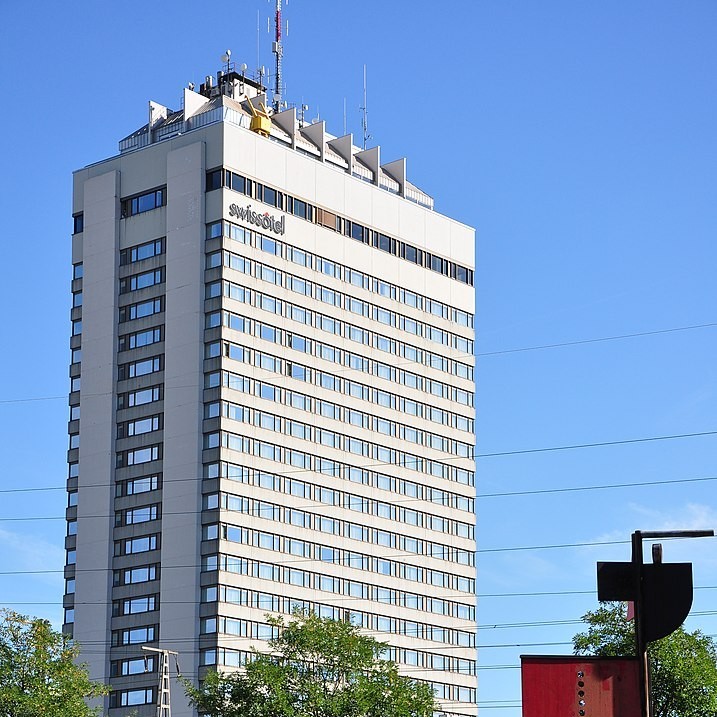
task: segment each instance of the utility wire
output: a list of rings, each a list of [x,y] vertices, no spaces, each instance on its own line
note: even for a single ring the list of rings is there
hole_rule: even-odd
[[[630,540],[617,540],[615,541],[600,541],[576,543],[570,543],[539,545],[516,546],[475,550],[478,554],[491,553],[573,548],[580,547],[590,547],[604,545],[630,544]],[[0,571],[0,575],[14,575],[49,574],[64,573],[63,569],[49,569],[45,570],[18,570]],[[281,565],[304,563],[314,563],[321,562],[314,558],[297,558],[272,561],[272,565]],[[198,569],[202,566],[197,564],[175,565],[163,565],[161,570],[176,569]],[[75,572],[106,572],[115,569],[111,567],[103,568],[76,568]],[[408,557],[415,554],[397,550],[392,553],[371,556],[376,558],[389,557],[395,557],[398,552]],[[159,558],[152,560],[148,557],[148,563],[156,562]],[[669,538],[669,540],[680,540],[680,538]],[[432,557],[430,554],[423,557]],[[468,596],[472,593],[463,593]]]
[[[695,478],[661,480],[638,482],[631,482],[611,484],[602,484],[587,486],[526,490],[507,492],[476,494],[476,498],[480,499],[498,497],[507,497],[546,494],[552,494],[601,490],[606,490],[622,488],[641,487],[711,481],[717,480],[717,476],[709,476],[705,477]]]
[[[619,445],[623,445],[650,442],[717,435],[717,430],[654,436],[589,443],[560,445],[527,449],[518,449],[507,451],[479,454],[474,455],[473,459],[529,454],[581,449]],[[423,460],[423,457],[419,457],[414,461],[406,461],[401,464],[382,462],[368,463],[358,466],[351,464],[350,467],[363,469],[372,468],[380,468],[388,466],[401,468],[406,465]],[[272,472],[273,475],[284,476],[294,474],[316,472],[309,469],[303,468],[295,470]],[[441,456],[441,462],[470,460],[470,458],[461,456]]]
[[[700,324],[690,325],[650,331],[632,333],[587,339],[562,342],[522,347],[470,354],[462,354],[458,356],[468,358],[472,356],[478,358],[515,353],[536,351],[563,347],[621,340],[631,338],[679,332],[713,327],[717,326],[717,322],[711,322]],[[0,399],[0,405],[7,404],[61,400],[67,400],[67,394],[62,395],[30,397],[24,397],[12,399]],[[95,396],[112,394],[113,392],[91,394]],[[414,362],[402,362],[396,365],[407,365]]]
[[[655,436],[590,443],[574,444],[528,449],[522,449],[498,452],[480,454],[476,454],[474,458],[485,458],[559,451],[589,448],[650,442],[717,435],[717,431],[712,430],[699,432]]]
[[[475,596],[480,600],[487,598],[528,597],[538,597],[547,596],[551,597],[562,596],[589,595],[597,595],[597,590],[585,590],[581,591],[552,591],[530,592],[498,593],[480,593]],[[53,601],[1,601],[7,605],[21,605],[62,606],[62,599]],[[162,604],[196,604],[195,600],[178,601],[174,600],[164,600]],[[710,586],[694,586],[692,590],[712,590],[717,589],[717,585]],[[363,600],[366,598],[357,598],[346,596],[345,598],[337,599],[327,599],[330,601],[336,601]],[[84,601],[76,604],[105,604],[107,601]],[[710,615],[717,614],[717,611],[706,611],[698,614]],[[449,597],[447,594],[441,595],[433,595],[430,597]]]
[[[569,548],[591,546],[627,544],[630,540],[615,540],[611,541],[579,542],[575,543],[547,544],[531,546],[515,546],[495,548],[486,548],[475,550],[477,554],[490,553]],[[23,517],[1,517],[0,522],[26,522],[60,520],[67,520],[66,516],[25,516]],[[107,519],[114,518],[114,514],[94,514],[78,516],[78,520]],[[160,517],[197,514],[197,510],[184,510],[182,511],[163,511]],[[396,552],[408,555],[418,555],[416,553],[396,549]],[[314,562],[313,558],[286,562]],[[436,556],[433,550],[430,555],[426,553],[425,557]],[[252,515],[245,513],[237,513],[237,515]],[[136,506],[141,509],[147,505]],[[141,524],[153,522],[152,519]],[[268,508],[273,511],[273,505]],[[394,552],[386,555],[395,555]]]
[[[715,481],[717,476],[705,476],[707,477],[643,481],[558,488],[553,488],[476,494],[476,498],[481,499],[499,497],[507,497],[546,494],[553,494],[638,487],[643,487]],[[66,484],[65,485],[51,486],[24,488],[0,489],[0,494],[17,494],[40,492],[67,491]],[[417,503],[432,503],[424,499],[414,498],[392,500],[391,504]],[[115,483],[89,483],[82,484],[82,488],[92,488],[113,487]],[[172,477],[171,483],[204,481],[208,479],[202,478],[180,478]],[[313,503],[305,507],[314,507]],[[282,475],[280,472],[273,475]]]
[[[708,323],[669,328],[665,329],[601,337],[548,344],[476,353],[476,358],[515,353],[535,351],[579,345],[620,340],[631,338],[671,333],[713,327],[717,326],[717,321]]]

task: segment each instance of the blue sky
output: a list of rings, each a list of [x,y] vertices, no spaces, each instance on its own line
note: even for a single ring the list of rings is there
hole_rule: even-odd
[[[345,98],[348,129],[359,137],[363,64],[367,64],[369,130],[385,161],[407,156],[409,178],[436,198],[436,209],[477,227],[477,435],[479,455],[717,431],[717,325],[714,268],[717,263],[717,107],[715,95],[717,4],[706,1],[448,0],[444,3],[289,0],[285,60],[287,97],[327,121],[328,130],[342,135]],[[227,47],[252,69],[257,63],[257,9],[261,63],[271,65],[268,0],[171,4],[76,2],[65,6],[43,0],[30,4],[6,3],[0,48],[4,84],[0,128],[4,142],[0,192],[2,291],[7,348],[0,354],[1,489],[60,488],[65,478],[72,170],[117,153],[117,141],[145,123],[148,99],[178,108],[182,86],[219,70],[219,56]],[[480,703],[483,715],[519,716],[519,654],[566,653],[580,615],[595,606],[595,561],[628,559],[627,544],[512,550],[504,548],[626,541],[633,530],[717,528],[716,436],[705,436],[487,457],[478,460],[479,549]],[[61,490],[0,494],[0,562],[0,579],[0,604],[60,622],[61,576],[56,572],[63,563],[63,520],[31,520],[63,516],[65,497]],[[716,635],[717,555],[715,539],[666,544],[665,560],[693,560],[697,590],[690,626]],[[648,335],[547,348],[536,347],[635,334]],[[656,484],[565,492],[565,488],[606,486],[626,483]]]

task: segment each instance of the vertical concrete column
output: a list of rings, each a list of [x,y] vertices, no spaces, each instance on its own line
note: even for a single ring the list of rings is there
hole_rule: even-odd
[[[205,146],[202,141],[170,152],[167,157],[167,252],[166,277],[164,435],[161,599],[160,608],[160,644],[164,648],[178,651],[183,672],[190,675],[198,673],[199,580],[200,572],[203,389],[204,209]],[[175,683],[172,687],[172,705],[174,717],[188,717],[194,713],[187,705],[181,686]]]
[[[105,658],[109,651],[111,604],[108,600],[112,583],[112,556],[114,441],[114,390],[116,375],[116,357],[115,342],[117,318],[119,215],[119,172],[113,171],[87,180],[84,185],[83,278],[83,315],[81,381],[81,407],[77,520],[77,547],[76,604],[83,606],[75,613],[74,638],[84,648],[80,659],[88,663],[90,676],[96,680],[109,681],[109,663]]]

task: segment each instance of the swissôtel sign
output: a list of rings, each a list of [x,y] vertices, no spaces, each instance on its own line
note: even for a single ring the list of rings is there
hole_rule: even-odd
[[[250,224],[253,224],[266,230],[269,230],[278,235],[283,235],[285,232],[285,215],[281,215],[278,219],[273,215],[270,215],[269,212],[261,213],[252,209],[251,205],[241,207],[234,203],[229,206],[229,216],[240,219]]]

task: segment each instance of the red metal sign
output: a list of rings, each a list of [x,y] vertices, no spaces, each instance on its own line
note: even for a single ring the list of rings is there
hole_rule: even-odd
[[[638,661],[634,658],[603,658],[572,656],[521,656],[522,695],[523,717],[634,717],[640,714],[639,680]]]

